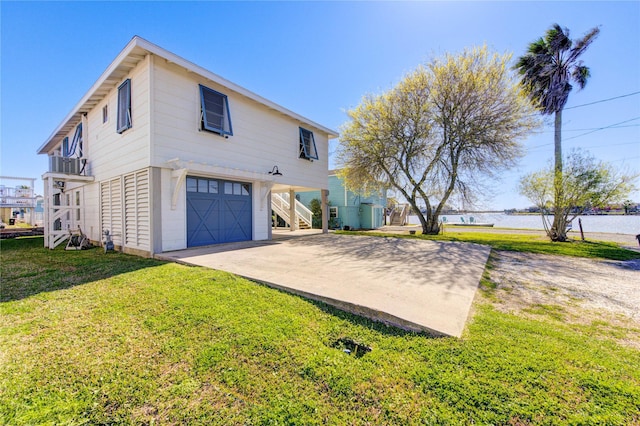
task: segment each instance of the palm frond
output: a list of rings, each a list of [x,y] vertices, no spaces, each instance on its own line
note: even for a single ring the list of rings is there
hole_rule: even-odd
[[[570,62],[575,62],[596,38],[599,34],[600,30],[598,27],[594,27],[582,38],[576,41],[567,59]]]
[[[572,69],[571,77],[578,85],[582,90],[586,85],[587,81],[590,76],[590,72],[589,68],[583,65],[581,61]]]
[[[569,37],[569,31],[566,27],[564,30],[558,24],[554,24],[551,29],[548,30],[545,36],[545,40],[551,52],[562,52],[566,51],[570,49],[572,45],[572,41]]]

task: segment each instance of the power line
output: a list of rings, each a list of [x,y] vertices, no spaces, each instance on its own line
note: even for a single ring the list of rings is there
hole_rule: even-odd
[[[585,128],[583,129],[562,129],[562,133],[567,132],[586,131],[597,130],[600,128]],[[623,128],[634,127],[640,127],[640,124],[634,124],[630,125],[627,125],[611,127],[613,129]],[[546,130],[539,132],[542,133],[550,133],[556,131],[553,129],[549,129],[551,130]]]
[[[565,139],[563,140],[566,141],[571,140],[577,138],[596,132],[622,124],[640,119],[640,116],[634,118],[617,123],[599,128],[593,130],[582,134]]]
[[[563,109],[566,110],[573,109],[582,107],[596,104],[618,99],[635,95],[640,94],[640,91],[635,91],[637,92],[634,92],[618,96],[606,99],[596,101],[589,103],[574,106]]]
[[[610,147],[617,146],[632,145],[636,145],[640,146],[640,141],[637,141],[633,142],[616,143],[612,144],[600,145],[581,147],[586,149],[595,148]],[[551,145],[553,145],[553,143],[545,143],[547,144],[538,145],[531,147],[527,148],[529,152],[536,150],[536,149]]]
[[[613,160],[609,161],[609,163],[617,162],[621,161],[623,162],[629,160],[639,159],[640,157],[640,156],[635,156],[637,157],[626,157],[621,159]]]
[[[607,129],[615,128],[620,127],[627,127],[619,125],[640,119],[640,116],[622,122],[616,123],[598,128],[595,128],[587,132],[583,133],[579,135],[573,136],[562,140],[563,142],[581,137],[595,132]],[[532,149],[544,146],[552,145],[554,143],[546,143],[529,148]]]
[[[635,91],[637,92],[633,92],[626,94],[617,96],[610,98],[599,100],[584,104],[582,104],[570,107],[563,108],[563,111],[592,105],[606,102],[618,99],[636,95],[640,94],[640,91]],[[535,114],[531,114],[530,116],[534,116],[545,115],[540,112]]]

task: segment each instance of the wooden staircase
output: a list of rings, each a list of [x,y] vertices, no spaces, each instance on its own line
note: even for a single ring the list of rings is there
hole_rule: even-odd
[[[407,224],[407,219],[410,209],[409,204],[403,204],[395,207],[391,213],[390,218],[390,225],[399,226],[403,226]]]
[[[311,229],[311,226],[306,222],[300,218],[298,218],[298,225],[297,229]]]
[[[280,193],[273,193],[271,199],[272,208],[275,213],[284,220],[287,224],[291,224],[290,217],[290,198],[288,193],[278,194]],[[313,213],[297,200],[294,199],[295,203],[295,218],[297,226],[297,229],[312,229],[312,219]]]

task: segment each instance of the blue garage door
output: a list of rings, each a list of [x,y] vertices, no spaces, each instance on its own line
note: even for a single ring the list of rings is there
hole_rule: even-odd
[[[229,242],[252,240],[252,225],[251,184],[190,176],[186,178],[187,199],[187,246],[190,247]]]

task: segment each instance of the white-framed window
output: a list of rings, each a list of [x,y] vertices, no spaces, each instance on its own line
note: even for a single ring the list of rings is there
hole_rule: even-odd
[[[199,84],[201,103],[201,129],[224,135],[233,135],[231,119],[229,109],[228,97],[223,94]]]
[[[214,179],[197,177],[190,177],[192,176],[186,178],[186,192],[196,192],[214,194],[249,196],[251,192],[251,185],[246,183],[223,181]]]
[[[131,80],[127,79],[118,87],[118,99],[117,122],[117,132],[122,133],[132,127],[131,100]]]
[[[329,209],[329,219],[336,219],[338,216],[338,207],[336,206],[330,206]]]
[[[300,127],[299,130],[300,137],[299,146],[299,158],[303,158],[309,160],[318,159],[318,156],[314,137],[313,132],[306,129]]]
[[[108,122],[108,105],[105,105],[102,109],[102,116],[103,124]]]
[[[228,195],[232,195],[249,196],[250,194],[250,185],[242,183],[234,182],[224,182],[224,194]]]

